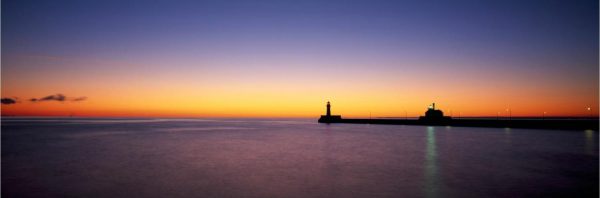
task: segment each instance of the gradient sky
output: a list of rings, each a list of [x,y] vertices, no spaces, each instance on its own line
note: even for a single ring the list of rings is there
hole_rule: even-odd
[[[58,1],[2,0],[2,97],[18,98],[16,104],[2,105],[2,115],[41,115],[193,117],[315,117],[324,113],[325,102],[331,99],[334,113],[349,117],[422,115],[429,103],[434,102],[448,114],[466,116],[504,116],[508,107],[514,116],[541,116],[545,110],[548,116],[573,116],[590,115],[585,107],[592,107],[592,113],[597,115],[599,90],[598,39],[598,0],[480,1],[176,1]],[[68,97],[66,101],[28,101],[59,93]],[[82,101],[69,101],[78,97],[88,97]]]

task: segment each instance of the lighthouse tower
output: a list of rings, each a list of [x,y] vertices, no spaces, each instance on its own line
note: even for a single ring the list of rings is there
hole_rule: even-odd
[[[326,115],[327,117],[331,117],[331,109],[330,111],[331,106],[329,101],[328,100],[326,107]]]

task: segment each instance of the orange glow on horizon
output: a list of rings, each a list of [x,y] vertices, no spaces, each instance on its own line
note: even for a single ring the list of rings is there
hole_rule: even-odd
[[[326,99],[306,97],[297,97],[305,94],[292,95],[263,93],[259,94],[240,94],[222,93],[218,96],[191,98],[181,97],[163,98],[159,97],[140,101],[134,99],[137,97],[112,99],[108,98],[102,101],[95,99],[92,95],[89,100],[78,102],[59,102],[55,101],[37,102],[22,101],[13,105],[2,105],[2,114],[20,116],[72,116],[101,117],[299,117],[314,118],[324,113]],[[347,117],[366,117],[370,115],[374,117],[415,117],[423,115],[429,102],[387,99],[370,99],[355,94],[355,98],[349,95],[342,100],[332,100],[332,112]],[[547,103],[532,107],[532,101],[526,100],[510,105],[510,110],[513,117],[526,116],[534,116],[541,117],[544,111],[547,117],[558,116],[598,116],[598,105],[589,105],[592,111],[588,111],[585,105],[557,104]],[[500,105],[484,100],[461,103],[436,102],[438,108],[444,111],[446,115],[466,117],[493,116],[498,112],[501,117],[508,117],[507,105]],[[553,109],[545,108],[541,105],[556,107]]]
[[[499,111],[501,116],[507,116],[505,110],[510,107],[513,117],[526,116],[541,117],[545,111],[547,116],[598,116],[598,84],[590,83],[597,79],[582,81],[566,79],[556,82],[561,76],[551,79],[533,79],[525,75],[495,71],[475,73],[471,72],[453,72],[425,73],[421,71],[375,71],[363,72],[357,69],[361,65],[351,66],[340,73],[338,66],[316,71],[298,68],[279,71],[257,68],[253,70],[216,69],[212,70],[202,69],[183,71],[162,70],[152,66],[106,61],[62,60],[52,63],[56,59],[26,57],[27,59],[13,58],[5,64],[59,64],[69,66],[70,70],[64,71],[49,70],[45,71],[3,71],[2,86],[2,97],[18,97],[19,103],[11,105],[2,105],[2,115],[29,116],[70,116],[149,117],[298,117],[315,118],[324,113],[326,100],[331,100],[333,114],[339,114],[345,117],[414,117],[422,115],[432,101],[447,115],[466,117],[495,116]],[[59,92],[69,97],[86,96],[87,100],[78,102],[64,101],[31,102],[27,99],[42,97]],[[86,64],[94,69],[81,69],[76,66]],[[106,66],[119,69],[105,70]]]

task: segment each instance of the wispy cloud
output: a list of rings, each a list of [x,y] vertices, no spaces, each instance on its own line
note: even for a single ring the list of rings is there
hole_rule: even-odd
[[[78,97],[71,100],[73,101],[82,101],[87,100],[87,97],[83,96],[85,97]]]
[[[9,105],[14,104],[17,102],[16,99],[10,98],[1,98],[0,100],[1,104],[5,105]]]
[[[62,102],[67,101],[74,101],[74,102],[86,100],[88,98],[86,97],[77,97],[70,99],[64,95],[59,93],[59,94],[50,95],[45,97],[39,98],[31,98],[30,101],[33,102],[53,101],[58,101]]]

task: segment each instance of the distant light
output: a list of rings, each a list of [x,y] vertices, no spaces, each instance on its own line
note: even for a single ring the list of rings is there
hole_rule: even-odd
[[[587,110],[590,111],[592,109],[589,107],[587,107]]]

